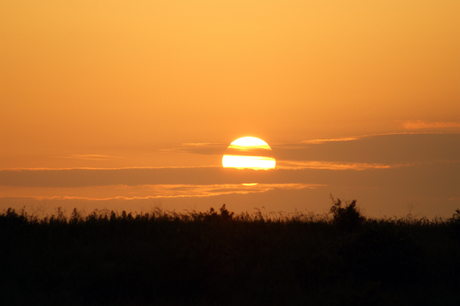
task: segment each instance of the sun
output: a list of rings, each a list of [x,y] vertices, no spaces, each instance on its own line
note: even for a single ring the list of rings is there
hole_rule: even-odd
[[[271,155],[272,148],[263,140],[255,137],[242,137],[232,142],[227,149],[227,154],[223,155],[222,163],[224,168],[230,168],[263,170],[274,169],[276,164],[276,160]]]

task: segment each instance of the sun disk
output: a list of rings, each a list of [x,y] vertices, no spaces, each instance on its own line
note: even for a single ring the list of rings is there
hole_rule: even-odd
[[[275,169],[276,161],[273,157],[270,157],[271,147],[264,141],[255,137],[244,137],[236,140],[231,143],[227,150],[233,154],[227,154],[223,156],[222,163],[224,168],[229,168],[246,169],[244,168],[259,170]],[[262,153],[267,156],[252,155],[251,153]]]

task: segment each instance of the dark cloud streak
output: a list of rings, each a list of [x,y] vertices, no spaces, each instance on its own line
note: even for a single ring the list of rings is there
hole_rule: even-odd
[[[388,135],[382,135],[368,136],[348,141],[331,141],[314,144],[310,144],[298,145],[290,147],[282,146],[273,146],[274,155],[277,160],[298,161],[321,161],[344,162],[395,164],[401,164],[443,160],[460,160],[460,134],[390,134]]]

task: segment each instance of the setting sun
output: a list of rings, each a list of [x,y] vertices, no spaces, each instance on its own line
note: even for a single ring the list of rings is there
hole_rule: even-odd
[[[272,157],[270,157],[271,149],[269,145],[264,141],[255,137],[242,137],[232,142],[228,148],[228,154],[223,155],[222,163],[224,168],[234,168],[243,169],[245,168],[259,170],[275,169],[276,160]]]

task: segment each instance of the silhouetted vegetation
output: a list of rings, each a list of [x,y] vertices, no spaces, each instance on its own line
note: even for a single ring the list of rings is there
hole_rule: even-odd
[[[458,305],[460,298],[460,209],[449,219],[366,219],[356,207],[356,201],[348,202],[333,199],[330,215],[263,213],[259,211],[254,214],[229,212],[224,205],[217,211],[178,213],[158,210],[148,213],[136,214],[103,210],[84,215],[75,209],[68,218],[60,208],[54,215],[43,218],[10,209],[0,214],[0,300],[2,305],[191,305],[234,305],[238,304],[277,305]]]
[[[343,208],[342,205],[342,201],[339,199],[336,200],[331,196],[333,204],[330,210],[333,216],[333,223],[340,227],[340,228],[344,230],[349,231],[357,230],[365,220],[359,211],[356,206],[356,199],[349,203],[347,202]]]

